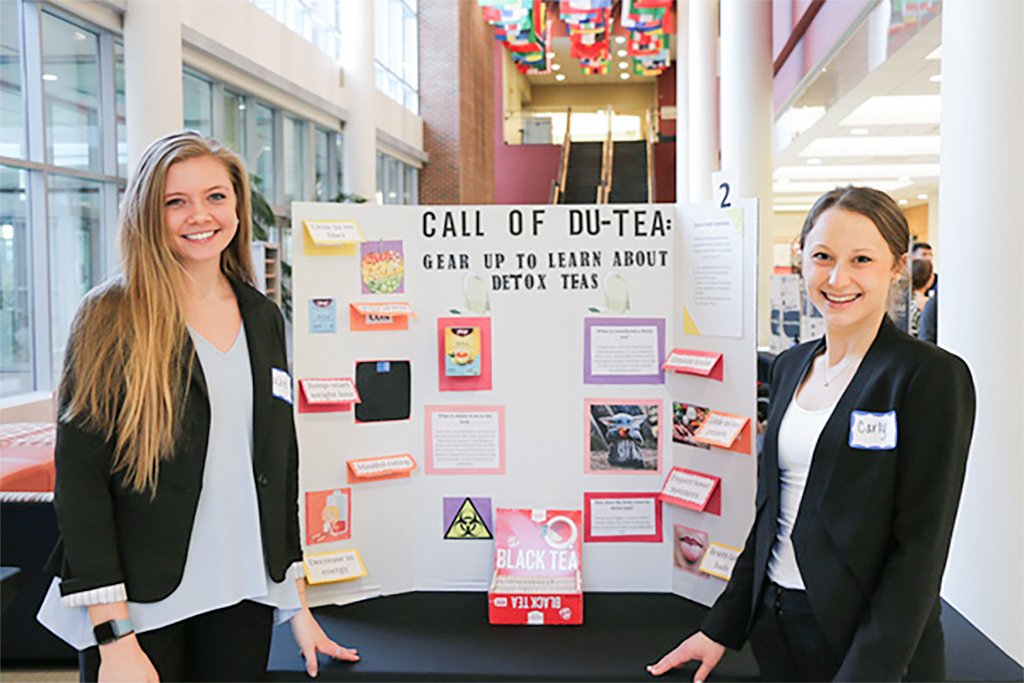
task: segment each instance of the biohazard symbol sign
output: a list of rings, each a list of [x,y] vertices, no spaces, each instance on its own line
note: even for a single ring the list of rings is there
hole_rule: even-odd
[[[446,540],[471,539],[492,539],[493,535],[471,500],[467,496],[448,528],[444,536]]]

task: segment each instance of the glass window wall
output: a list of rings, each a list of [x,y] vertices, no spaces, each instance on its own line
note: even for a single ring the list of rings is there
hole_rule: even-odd
[[[401,161],[390,155],[377,152],[377,188],[376,203],[381,204],[418,204],[418,169]]]
[[[27,393],[35,390],[35,376],[32,325],[30,251],[26,189],[28,172],[0,165],[0,395],[7,396]]]
[[[303,189],[304,170],[306,157],[305,148],[305,121],[288,116],[285,119],[283,147],[284,145],[284,202],[300,201],[306,198]]]
[[[212,85],[209,81],[186,70],[183,74],[183,90],[184,128],[198,131],[208,136],[213,136],[213,100]]]
[[[379,206],[385,203],[384,199],[385,195],[384,191],[386,186],[385,179],[385,155],[378,151],[376,157],[376,194],[375,201]]]
[[[26,157],[26,140],[24,118],[24,103],[22,86],[19,2],[0,1],[0,156],[22,158]]]
[[[335,195],[345,192],[344,175],[344,133],[334,133],[333,138],[334,154],[335,182],[333,190]]]
[[[341,50],[341,24],[339,3],[343,1],[348,2],[354,0],[250,0],[259,8],[336,60],[340,60]]]
[[[386,173],[385,204],[400,204],[401,188],[403,175],[400,171],[400,162],[393,157],[386,156]]]
[[[416,2],[411,0],[374,0],[375,81],[377,88],[415,114],[419,114],[418,85],[418,22]]]
[[[331,133],[316,127],[315,134],[315,159],[314,198],[318,201],[326,201],[332,198],[330,184],[331,180],[330,167],[330,159]]]
[[[256,143],[255,180],[258,188],[266,199],[271,203],[275,203],[274,160],[274,109],[259,102],[256,106]]]
[[[102,280],[102,255],[103,247],[102,224],[102,196],[101,183],[70,176],[50,174],[48,178],[50,303],[51,337],[53,341],[52,361],[56,379],[63,360],[67,336],[74,315],[83,296]]]
[[[407,205],[418,204],[418,170],[414,167],[406,165],[402,199],[401,203]]]
[[[99,40],[95,33],[47,13],[42,14],[44,115],[46,126],[46,160],[49,164],[80,170],[102,172],[99,89]]]
[[[225,88],[223,92],[223,123],[220,138],[226,145],[236,153],[245,158],[247,154],[246,145],[246,109],[247,105],[245,95]]]
[[[184,68],[183,75],[186,108],[185,124],[220,140],[245,160],[255,187],[271,205],[279,207],[292,201],[331,201],[344,191],[344,139],[341,131],[331,131],[310,122],[200,73]],[[208,96],[213,105],[207,106]]]
[[[39,2],[0,0],[0,153],[5,159],[0,171],[0,394],[4,399],[37,391],[51,392],[59,379],[69,326],[83,294],[107,276],[114,267],[111,246],[116,229],[116,198],[125,181],[124,48],[114,36],[80,22],[67,13]]]
[[[69,327],[83,295],[111,274],[117,266],[113,248],[117,227],[117,203],[123,196],[127,174],[125,58],[121,38],[79,21],[70,11],[39,2],[0,0],[0,157],[0,287],[0,392],[3,398],[54,389],[60,375]],[[344,188],[342,132],[322,128],[186,67],[182,74],[184,125],[220,139],[246,159],[257,186],[271,203],[279,206],[285,200],[334,199]],[[311,0],[296,18],[309,38],[320,41],[318,23],[337,21],[337,3]],[[287,235],[273,229],[288,259]],[[25,73],[43,76],[25,80]]]
[[[126,105],[125,96],[124,47],[120,41],[114,41],[115,76],[115,106],[117,149],[117,174],[122,177],[127,177],[129,173],[127,167]]]

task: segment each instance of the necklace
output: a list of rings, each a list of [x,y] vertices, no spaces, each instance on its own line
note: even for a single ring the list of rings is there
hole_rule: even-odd
[[[856,365],[855,361],[861,360],[852,355],[847,355],[841,362],[836,365],[836,373],[829,379],[829,369],[827,354],[822,356],[822,364],[823,385],[826,389],[841,376],[848,368]]]

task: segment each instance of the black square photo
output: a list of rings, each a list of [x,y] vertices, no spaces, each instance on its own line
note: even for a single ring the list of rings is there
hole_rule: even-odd
[[[358,393],[361,400],[355,407],[355,418],[357,422],[369,422],[402,420],[410,418],[411,394],[411,371],[410,362],[406,360],[381,360],[357,362],[355,380]]]

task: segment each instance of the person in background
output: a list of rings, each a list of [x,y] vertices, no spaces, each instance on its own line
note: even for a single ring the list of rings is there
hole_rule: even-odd
[[[908,331],[913,337],[918,335],[920,317],[928,298],[926,292],[933,280],[932,264],[930,260],[918,259],[913,261],[911,271],[912,293],[912,304],[910,308],[910,322]]]
[[[264,677],[274,622],[289,621],[310,675],[317,675],[317,652],[351,662],[359,655],[327,638],[306,605],[298,520],[297,442],[294,427],[283,318],[278,308],[253,287],[249,180],[240,159],[221,144],[190,130],[157,139],[145,152],[126,192],[120,223],[122,273],[86,295],[73,324],[59,394],[55,503],[62,538],[50,567],[57,574],[40,610],[39,621],[80,651],[81,676],[84,681],[260,680]]]
[[[923,242],[919,242],[914,244],[911,256],[913,261],[922,260],[933,262],[933,248],[929,243]],[[934,269],[933,263],[932,278],[925,292],[928,297],[934,297],[937,293],[937,273]]]
[[[937,294],[928,299],[922,311],[919,323],[918,337],[925,341],[937,344]]]
[[[906,220],[893,198],[875,189],[851,186],[832,190],[818,199],[805,220],[801,237],[806,294],[826,319],[825,337],[790,348],[778,356],[772,368],[770,417],[759,459],[754,523],[728,583],[698,631],[648,669],[656,676],[693,659],[701,662],[693,680],[704,681],[728,648],[739,649],[748,638],[765,681],[943,681],[945,662],[939,593],[964,478],[975,413],[975,391],[970,371],[962,359],[901,332],[886,315],[887,296],[905,268],[910,234]]]

